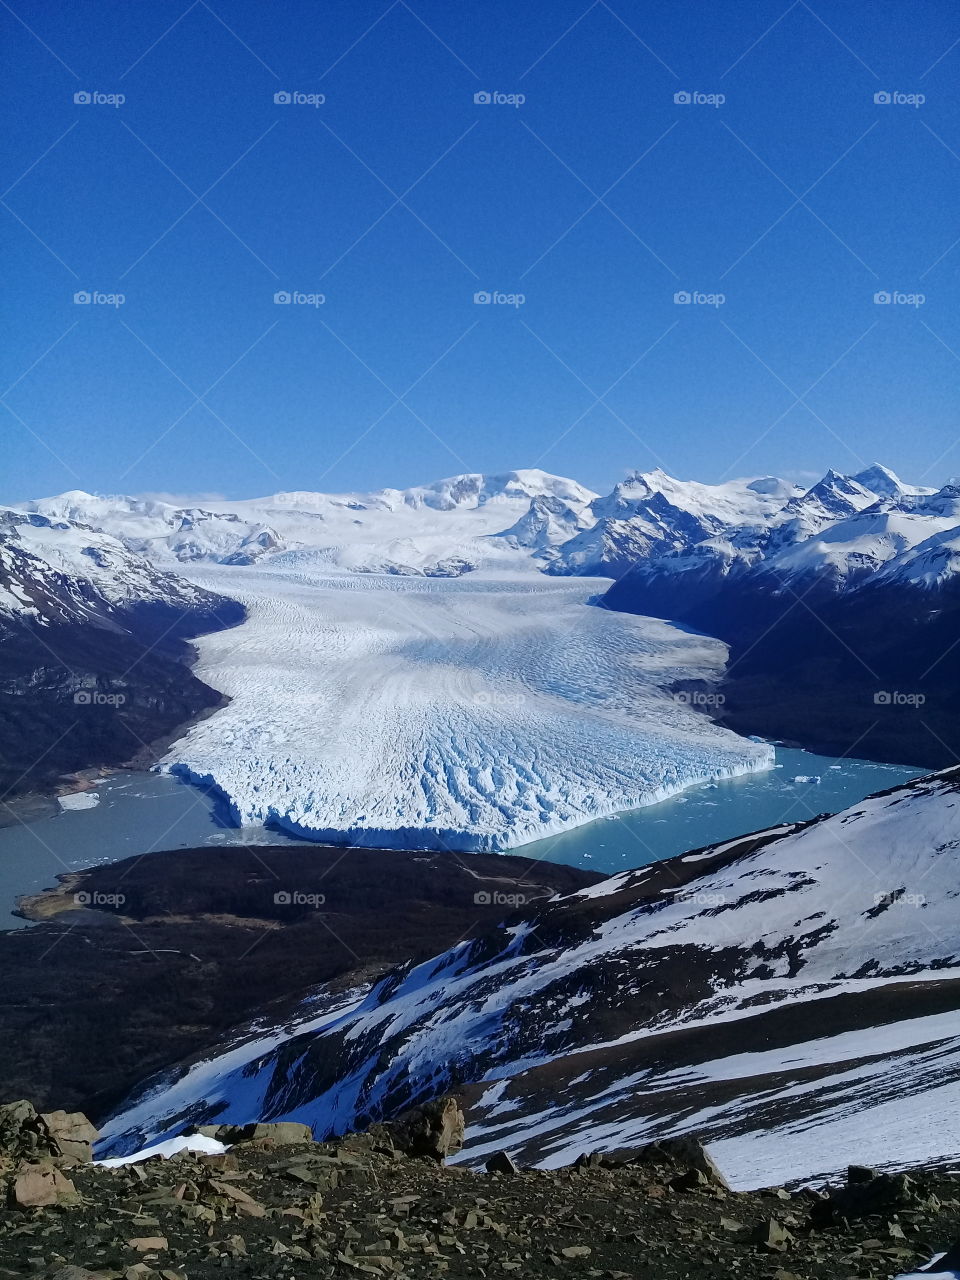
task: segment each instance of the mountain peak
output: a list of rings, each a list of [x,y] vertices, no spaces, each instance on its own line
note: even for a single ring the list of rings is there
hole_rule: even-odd
[[[878,463],[874,463],[869,467],[857,474],[852,478],[865,488],[879,495],[888,496],[896,496],[906,492],[907,488],[892,470]]]

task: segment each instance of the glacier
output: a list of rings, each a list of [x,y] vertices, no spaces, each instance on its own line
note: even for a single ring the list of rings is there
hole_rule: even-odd
[[[161,768],[218,792],[237,825],[268,825],[327,844],[460,851],[503,851],[623,810],[654,803],[694,784],[771,768],[774,748],[727,731],[670,691],[679,681],[718,681],[728,656],[724,643],[663,621],[607,611],[590,603],[609,585],[608,579],[560,579],[494,565],[455,579],[332,572],[325,557],[301,550],[247,566],[192,565],[190,581],[241,601],[249,616],[238,628],[201,638],[196,675],[232,699],[217,715],[192,727],[165,755]]]

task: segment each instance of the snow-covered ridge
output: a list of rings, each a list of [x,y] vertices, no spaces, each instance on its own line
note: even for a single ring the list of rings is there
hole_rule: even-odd
[[[0,618],[30,620],[38,624],[102,622],[132,606],[159,605],[188,612],[216,605],[211,596],[178,574],[163,572],[142,557],[129,551],[119,539],[79,523],[0,507]]]
[[[111,1155],[175,1135],[189,1122],[288,1119],[309,1122],[318,1136],[363,1125],[467,1082],[487,1086],[470,1109],[464,1161],[477,1162],[504,1146],[525,1161],[560,1166],[585,1151],[636,1145],[668,1133],[691,1131],[710,1140],[714,1154],[736,1185],[748,1187],[837,1173],[855,1150],[859,1158],[885,1167],[960,1157],[960,1034],[957,1013],[960,950],[955,907],[960,888],[960,770],[951,770],[868,799],[842,814],[758,834],[617,877],[516,919],[422,964],[397,971],[311,1025],[309,1002],[299,1026],[258,1032],[230,1050],[150,1083],[106,1124],[105,1149]]]
[[[98,497],[78,491],[29,503],[27,508],[55,518],[81,521],[114,534],[129,548],[158,562],[251,564],[280,553],[297,552],[330,570],[419,574],[435,570],[439,562],[456,560],[471,568],[478,564],[499,562],[514,569],[526,561],[526,553],[517,554],[508,543],[489,542],[528,512],[532,503],[544,500],[562,504],[579,514],[597,495],[573,481],[536,470],[521,470],[497,475],[467,474],[408,489],[336,494],[303,491],[284,492],[257,499],[210,502],[194,508],[123,496]]]
[[[831,470],[808,490],[774,477],[746,478],[715,484],[676,480],[660,469],[633,473],[602,497],[572,480],[531,469],[492,475],[470,473],[411,488],[337,494],[293,492],[240,501],[217,500],[188,508],[150,499],[93,496],[79,490],[25,504],[27,511],[86,524],[117,537],[129,549],[164,564],[211,562],[245,565],[276,559],[331,571],[455,577],[479,568],[619,577],[635,570],[691,583],[757,575],[780,582],[815,577],[835,592],[857,586],[882,567],[887,579],[926,588],[939,586],[956,572],[953,543],[960,538],[960,490],[951,484],[938,491],[902,482],[890,469],[876,464],[852,476]]]
[[[816,584],[822,592],[839,593],[860,589],[881,569],[884,582],[930,587],[943,584],[956,570],[948,545],[960,536],[960,491],[950,483],[938,491],[905,484],[889,469],[875,465],[852,477],[831,470],[806,492],[758,481],[764,500],[752,510],[744,503],[740,519],[717,497],[693,511],[688,486],[678,486],[682,499],[671,498],[669,513],[655,516],[655,502],[665,503],[672,487],[666,485],[632,504],[601,499],[590,507],[606,511],[596,524],[550,554],[551,571],[568,571],[589,560],[594,570],[631,575],[631,585],[642,595],[651,584],[657,596],[670,591],[687,599],[708,598],[724,585],[746,583],[773,592]]]

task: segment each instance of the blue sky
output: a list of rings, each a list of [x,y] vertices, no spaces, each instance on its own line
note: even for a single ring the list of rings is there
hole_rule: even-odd
[[[944,0],[912,5],[862,0],[682,3],[350,0],[264,4],[257,0],[109,0],[66,7],[18,0],[0,10],[6,65],[0,88],[9,119],[0,225],[6,257],[2,500],[64,491],[261,494],[283,489],[360,489],[415,483],[458,472],[541,466],[604,490],[635,466],[713,481],[730,475],[855,470],[876,457],[913,479],[937,484],[960,472],[960,110],[960,13]],[[323,302],[274,302],[275,294],[323,295]],[[325,96],[323,103],[275,101],[275,94]],[[125,299],[75,303],[77,292]],[[73,101],[77,93],[126,101]],[[476,303],[478,292],[515,300]]]

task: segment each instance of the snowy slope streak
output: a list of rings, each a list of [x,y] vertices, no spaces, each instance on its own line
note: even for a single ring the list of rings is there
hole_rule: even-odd
[[[464,1160],[476,1163],[503,1146],[527,1162],[562,1165],[582,1151],[635,1145],[670,1132],[694,1131],[707,1137],[723,1169],[741,1187],[838,1172],[852,1159],[885,1165],[960,1158],[960,948],[955,911],[960,889],[960,769],[870,798],[842,814],[741,839],[618,876],[549,904],[421,965],[403,969],[332,1007],[306,1002],[300,1024],[272,1033],[261,1027],[248,1042],[147,1087],[106,1126],[106,1148],[121,1152],[176,1133],[193,1120],[303,1119],[325,1136],[397,1113],[413,1101],[472,1084]]]
[[[723,644],[659,622],[587,607],[602,582],[474,575],[456,579],[324,575],[310,568],[210,567],[194,579],[245,603],[250,618],[240,629],[203,638],[198,673],[232,698],[229,707],[191,730],[168,754],[166,768],[221,789],[238,823],[272,823],[322,841],[392,847],[502,850],[605,814],[649,803],[694,782],[770,767],[772,748],[733,735],[667,692],[678,679],[719,677],[727,654]]]

